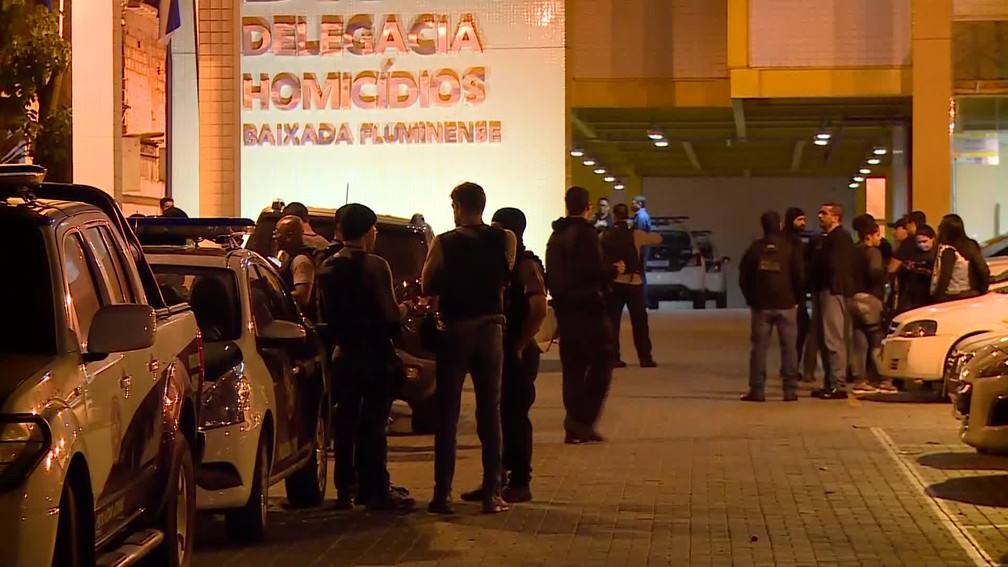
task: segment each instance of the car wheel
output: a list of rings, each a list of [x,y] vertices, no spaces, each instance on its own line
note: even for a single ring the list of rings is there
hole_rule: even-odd
[[[701,294],[694,294],[692,298],[693,304],[693,309],[697,309],[701,310],[706,308],[706,298],[704,294],[700,293]]]
[[[83,567],[95,564],[94,533],[86,527],[90,524],[85,516],[72,484],[68,482],[64,486],[59,505],[58,527],[52,567]]]
[[[435,395],[432,395],[422,400],[411,403],[410,406],[412,411],[411,422],[411,428],[414,433],[419,434],[431,434],[435,432],[438,414]]]
[[[725,309],[727,306],[727,293],[723,293],[716,296],[716,309]]]
[[[179,435],[176,441],[168,482],[166,488],[167,500],[160,523],[164,536],[164,540],[158,553],[159,557],[154,564],[175,567],[187,567],[191,562],[194,545],[196,522],[196,494],[195,475],[192,455],[188,442],[183,436]]]
[[[246,504],[241,508],[227,511],[225,515],[225,531],[229,541],[239,543],[255,543],[260,542],[264,539],[267,520],[269,477],[269,453],[265,443],[265,437],[260,437],[254,469],[252,473],[252,484],[249,498]]]
[[[320,414],[317,420],[314,437],[312,454],[308,462],[299,470],[287,478],[285,482],[289,503],[296,507],[311,507],[320,505],[325,496],[327,484],[327,474],[328,424],[324,414]]]

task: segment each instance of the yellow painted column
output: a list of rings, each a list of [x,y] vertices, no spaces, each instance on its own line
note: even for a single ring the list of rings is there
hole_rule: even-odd
[[[932,225],[936,226],[941,217],[951,211],[951,154],[949,128],[949,110],[952,93],[952,0],[912,0],[912,76],[913,88],[911,209],[924,211]]]

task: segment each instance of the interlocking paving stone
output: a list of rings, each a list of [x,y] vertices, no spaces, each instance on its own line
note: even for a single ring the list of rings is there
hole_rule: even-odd
[[[927,494],[911,483],[870,428],[883,428],[940,497],[979,504],[954,503],[962,521],[998,560],[1007,553],[1008,511],[1007,473],[986,470],[976,474],[915,462],[928,455],[953,455],[942,459],[979,458],[957,444],[956,425],[946,404],[824,401],[804,397],[797,403],[743,404],[736,399],[746,386],[748,314],[730,311],[704,313],[665,311],[651,317],[658,369],[618,369],[601,427],[608,443],[576,446],[562,445],[560,382],[555,351],[545,355],[533,417],[536,428],[533,490],[536,500],[495,516],[481,516],[476,505],[457,502],[455,517],[441,518],[426,514],[433,469],[432,437],[395,434],[390,440],[390,468],[395,483],[409,487],[419,503],[415,513],[396,515],[335,511],[331,498],[318,510],[284,510],[282,485],[273,488],[268,542],[249,548],[227,546],[219,519],[202,518],[195,567],[402,565],[418,566],[533,565],[565,566],[764,565],[975,565],[929,504]],[[465,393],[455,494],[479,484],[479,445],[475,435],[471,390]],[[766,393],[771,400],[780,399],[780,381],[772,377]],[[628,363],[633,358],[627,321],[623,338]]]

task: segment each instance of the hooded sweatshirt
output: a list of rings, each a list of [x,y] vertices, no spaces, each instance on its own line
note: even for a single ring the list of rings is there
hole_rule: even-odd
[[[552,227],[554,231],[547,244],[545,265],[547,285],[553,298],[554,307],[558,310],[573,309],[603,309],[604,299],[610,284],[616,273],[615,268],[605,263],[600,243],[594,226],[587,220],[581,217],[564,217],[553,222]]]
[[[798,297],[804,287],[804,268],[800,248],[795,246],[781,230],[779,213],[768,211],[761,216],[761,223],[764,233],[764,237],[753,242],[744,254],[739,267],[739,285],[748,305],[755,310],[784,309],[794,308],[798,303]]]

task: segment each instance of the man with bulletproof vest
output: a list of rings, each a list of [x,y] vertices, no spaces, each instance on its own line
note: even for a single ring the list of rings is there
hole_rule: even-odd
[[[435,237],[422,273],[422,289],[425,294],[438,297],[439,314],[444,325],[437,354],[436,393],[440,411],[440,423],[435,435],[435,479],[434,496],[427,509],[433,514],[453,514],[451,494],[456,458],[457,431],[463,385],[467,373],[471,374],[476,400],[477,433],[482,445],[483,482],[480,495],[483,513],[498,513],[509,509],[500,495],[502,462],[500,404],[503,359],[504,291],[515,261],[517,243],[515,235],[509,231],[486,225],[482,218],[487,198],[482,187],[467,181],[455,187],[451,193],[456,229]]]
[[[284,216],[275,225],[274,236],[278,250],[284,252],[279,274],[286,283],[298,305],[309,318],[315,318],[316,314],[312,308],[314,296],[313,288],[315,279],[314,249],[305,245],[303,237],[303,229],[300,219],[294,216]]]
[[[799,295],[804,293],[804,269],[801,249],[782,232],[780,215],[775,211],[766,211],[759,219],[765,236],[753,242],[744,254],[739,267],[739,287],[751,311],[751,349],[749,367],[749,391],[740,399],[752,402],[765,402],[766,360],[772,331],[776,328],[780,347],[781,371],[784,401],[797,401],[797,386],[799,378],[796,342]]]
[[[601,235],[601,243],[605,259],[610,265],[622,260],[625,266],[625,272],[615,277],[609,299],[609,314],[613,331],[615,353],[613,365],[620,369],[627,366],[620,356],[620,342],[619,335],[624,307],[629,311],[634,343],[641,368],[652,368],[657,366],[652,356],[652,348],[643,285],[644,266],[642,260],[642,251],[644,247],[662,243],[662,236],[657,233],[650,233],[629,227],[629,209],[627,205],[620,203],[613,208],[614,225]]]
[[[505,310],[506,318],[501,399],[501,414],[503,449],[503,466],[506,479],[502,495],[507,502],[527,502],[533,497],[530,490],[533,443],[533,429],[529,414],[536,397],[535,382],[539,370],[540,350],[535,338],[548,311],[544,270],[541,260],[531,251],[525,248],[523,237],[527,222],[523,212],[515,208],[504,208],[497,211],[492,218],[492,225],[512,232],[516,238],[517,255],[509,284]]]
[[[560,358],[562,367],[563,401],[566,410],[564,443],[573,444],[604,441],[595,428],[612,379],[612,331],[610,319],[606,311],[606,297],[614,277],[626,270],[623,262],[607,263],[594,227],[589,220],[591,212],[590,196],[587,189],[575,185],[565,192],[565,205],[567,216],[552,222],[553,232],[547,244],[546,259],[547,285],[551,292],[560,336]]]
[[[396,303],[393,290],[391,269],[386,261],[373,253],[377,234],[375,213],[365,205],[351,204],[343,208],[339,220],[344,241],[344,247],[322,265],[319,275],[323,316],[335,350],[337,403],[335,425],[337,505],[341,508],[353,508],[352,487],[356,470],[360,483],[357,500],[371,510],[390,510],[412,507],[413,501],[391,487],[387,465],[387,444],[386,429],[392,402],[402,376],[396,361],[394,341],[400,331],[400,322],[405,307]]]

